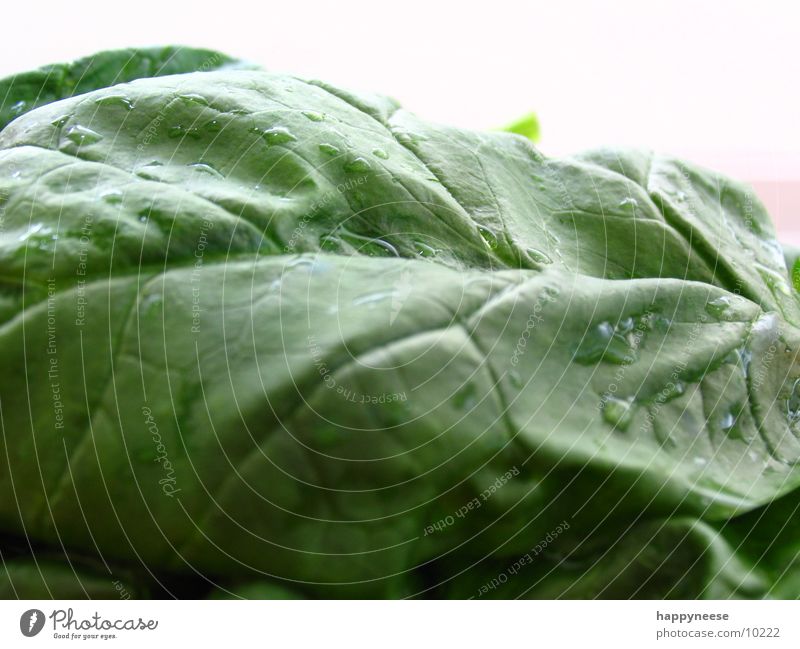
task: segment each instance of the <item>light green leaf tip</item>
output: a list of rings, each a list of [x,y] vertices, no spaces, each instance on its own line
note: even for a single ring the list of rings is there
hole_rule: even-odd
[[[538,142],[540,138],[540,123],[535,113],[531,112],[521,117],[510,124],[499,130],[518,134],[523,136],[534,142]]]

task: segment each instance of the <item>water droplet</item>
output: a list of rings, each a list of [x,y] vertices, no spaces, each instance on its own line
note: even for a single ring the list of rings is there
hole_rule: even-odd
[[[400,256],[396,247],[384,239],[376,238],[365,236],[351,232],[340,226],[331,233],[322,237],[320,241],[322,247],[327,250],[331,249],[339,251],[344,241],[356,247],[358,253],[372,257],[379,256],[386,256],[387,251],[390,255],[397,257]],[[336,246],[332,248],[329,246]]]
[[[374,238],[372,239],[367,239],[369,245],[361,247],[360,251],[365,252],[370,256],[375,256],[370,246],[376,246],[386,252],[395,257],[400,257],[399,253],[395,246],[384,240],[379,238]]]
[[[492,250],[496,250],[498,246],[498,239],[496,234],[492,230],[485,226],[478,226],[478,231],[480,235],[488,247]]]
[[[776,268],[780,268],[786,264],[782,246],[776,239],[766,239],[760,238],[759,241],[761,247],[770,259],[771,265]]]
[[[537,263],[542,264],[552,264],[553,261],[548,255],[541,251],[533,248],[529,248],[526,252],[530,259]]]
[[[92,130],[79,125],[75,125],[68,128],[65,134],[66,138],[72,142],[80,146],[94,143],[103,139],[103,136]]]
[[[667,384],[658,394],[656,401],[663,404],[673,400],[685,394],[686,390],[686,384],[682,381],[678,380]]]
[[[793,385],[789,398],[787,400],[787,416],[791,425],[794,425],[800,422],[800,379],[797,379]]]
[[[220,179],[224,178],[223,174],[222,174],[208,163],[197,162],[195,163],[191,163],[186,166],[194,170]]]
[[[736,424],[739,422],[739,415],[734,412],[726,412],[720,420],[719,425],[723,433],[726,433],[729,437],[738,438],[742,437],[741,432]]]
[[[302,111],[303,115],[310,120],[316,122],[322,122],[325,118],[325,114],[320,112],[308,110],[306,111]]]
[[[752,362],[752,353],[748,348],[742,347],[737,349],[737,353],[744,377],[748,378],[750,370],[750,366]]]
[[[65,115],[51,121],[51,125],[57,128],[63,128],[70,119],[71,119],[72,115]]]
[[[374,156],[384,160],[389,158],[389,154],[384,150],[380,148],[375,148],[377,149],[373,149],[372,153]]]
[[[51,245],[50,241],[44,238],[37,237],[37,238],[31,240],[31,243],[35,243],[35,247],[39,250],[45,252],[50,252],[55,250],[55,246]]]
[[[324,236],[320,238],[320,246],[321,250],[328,252],[341,252],[343,247],[343,241],[337,237],[328,235],[324,235]]]
[[[148,180],[152,180],[159,181],[160,179],[157,169],[164,166],[160,161],[153,160],[135,169],[135,174],[141,178]]]
[[[625,197],[619,204],[620,207],[630,206],[635,209],[638,205],[638,201],[632,197]]]
[[[129,97],[122,95],[109,95],[96,99],[95,104],[103,106],[119,106],[124,108],[129,111],[134,110],[134,105],[132,101]]]
[[[592,328],[584,335],[574,356],[574,360],[581,364],[593,364],[601,361],[605,361],[617,364],[631,363],[636,360],[636,351],[628,338],[624,335],[618,332],[615,326],[607,321],[599,324]]]
[[[205,123],[203,127],[206,131],[211,132],[217,132],[221,130],[221,125],[218,120],[212,119]]]
[[[320,151],[330,156],[334,156],[340,153],[340,149],[333,145],[325,143],[319,145]]]
[[[647,320],[646,325],[648,331],[654,331],[662,333],[669,333],[672,327],[672,321],[668,318],[660,314],[656,314]]]
[[[15,115],[20,115],[25,109],[28,103],[24,101],[19,101],[14,104],[10,107],[10,112]]]
[[[185,127],[181,125],[176,125],[169,128],[167,132],[169,138],[188,137],[195,139],[198,139],[201,135],[199,129],[194,127]]]
[[[775,271],[760,264],[756,264],[756,268],[763,280],[775,297],[780,299],[779,296],[791,296],[791,291],[787,279]]]
[[[112,205],[121,203],[123,201],[124,195],[121,191],[112,189],[113,190],[108,190],[100,194],[100,198],[105,202]]]
[[[179,94],[178,97],[179,99],[186,102],[199,104],[203,106],[208,106],[209,102],[204,96],[194,93]]]
[[[270,146],[284,144],[292,141],[296,141],[296,138],[287,128],[278,126],[267,129],[254,128],[250,131],[260,135],[266,142]]]
[[[619,334],[627,334],[633,331],[633,330],[636,325],[636,320],[632,317],[627,317],[620,320],[616,327],[616,332]]]
[[[418,255],[422,257],[431,258],[435,257],[438,253],[438,250],[427,244],[422,242],[415,242],[415,247]]]
[[[725,296],[721,296],[706,304],[706,310],[709,314],[718,319],[722,319],[724,315],[728,312],[732,305],[731,297]]]
[[[399,130],[399,129],[395,131],[395,136],[398,141],[405,145],[414,145],[420,142],[428,140],[428,138],[418,133],[413,133],[409,131],[405,130]]]
[[[160,310],[163,300],[162,294],[155,293],[145,296],[140,303],[140,310],[143,315],[148,316],[156,313]]]
[[[683,202],[688,198],[686,193],[682,191],[678,191],[676,195],[677,200]]]
[[[471,411],[477,404],[476,388],[473,383],[468,383],[459,390],[456,393],[453,398],[453,404],[457,409]]]
[[[361,157],[357,157],[344,165],[344,171],[351,173],[364,173],[370,170],[371,166],[369,162],[365,158]]]
[[[37,234],[42,233],[46,234],[51,231],[50,229],[45,227],[43,223],[35,223],[30,226],[28,230],[18,237],[19,242],[25,241]]]
[[[633,405],[633,398],[626,399],[622,399],[614,397],[607,397],[603,402],[602,414],[605,422],[618,429],[624,431],[629,427],[633,417],[634,412]]]

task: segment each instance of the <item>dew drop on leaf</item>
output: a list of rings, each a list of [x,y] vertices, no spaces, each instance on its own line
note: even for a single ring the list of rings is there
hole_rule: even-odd
[[[191,103],[195,103],[204,106],[210,105],[207,99],[201,95],[194,93],[179,94],[178,97],[179,99],[185,102]]]
[[[476,406],[477,402],[476,388],[473,383],[468,383],[456,392],[453,398],[453,403],[457,409],[470,411]]]
[[[321,250],[328,252],[339,252],[343,249],[343,244],[342,240],[337,237],[326,235],[320,238],[320,246]]]
[[[315,122],[319,122],[324,121],[325,117],[324,113],[319,112],[310,110],[306,110],[301,113],[308,119]]]
[[[363,173],[369,171],[371,167],[370,163],[366,159],[362,157],[357,157],[344,165],[344,171],[351,173]]]
[[[583,337],[574,356],[574,360],[581,364],[593,364],[601,361],[605,361],[617,364],[631,363],[636,357],[635,349],[626,336],[618,332],[615,326],[607,321],[590,328]]]
[[[718,319],[722,319],[724,315],[728,312],[732,305],[731,299],[727,296],[720,296],[706,304],[706,310],[709,314]]]
[[[253,128],[251,131],[259,134],[269,146],[284,144],[296,140],[296,138],[286,127],[273,127],[268,129]]]
[[[541,251],[533,248],[529,248],[526,252],[530,259],[537,263],[542,264],[552,264],[552,259],[548,255]]]
[[[787,415],[790,422],[793,425],[800,422],[800,379],[797,379],[794,383],[789,397],[787,401]]]
[[[186,166],[196,171],[212,176],[216,178],[223,179],[224,175],[222,174],[212,166],[210,164],[201,162],[197,162],[195,163],[191,163]]]
[[[679,380],[677,381],[671,382],[664,387],[658,395],[657,402],[662,403],[666,403],[675,399],[676,399],[686,393],[686,386],[684,382]]]
[[[64,115],[52,121],[51,120],[51,125],[57,128],[63,128],[72,116],[73,115]]]
[[[78,145],[85,145],[97,142],[103,139],[103,136],[96,132],[80,125],[76,125],[68,128],[65,134],[66,138]]]
[[[633,399],[622,399],[614,397],[607,397],[603,404],[602,413],[604,421],[614,427],[620,430],[625,430],[629,427],[632,420],[633,412]]]
[[[99,196],[105,202],[112,205],[121,203],[124,197],[122,192],[118,190],[109,190],[104,192]]]
[[[134,103],[130,98],[124,95],[109,95],[96,99],[95,104],[102,106],[118,106],[130,111],[134,109]]]
[[[193,139],[197,139],[201,136],[199,129],[195,127],[185,127],[182,125],[174,125],[168,129],[167,133],[169,138],[188,137]]]
[[[418,255],[422,257],[431,258],[435,257],[439,253],[436,249],[429,245],[425,243],[421,242],[415,242],[415,247]]]
[[[340,149],[331,144],[325,143],[321,143],[319,146],[320,151],[330,156],[334,156],[340,153]]]
[[[780,300],[782,296],[791,296],[791,291],[788,282],[783,276],[775,271],[760,264],[756,264],[756,269],[763,280],[775,297]]]
[[[496,250],[498,246],[498,242],[497,235],[490,229],[485,226],[479,226],[478,231],[480,235],[488,247],[492,250]]]
[[[141,301],[140,306],[140,312],[145,316],[156,315],[161,308],[163,301],[163,296],[157,292],[144,297]]]

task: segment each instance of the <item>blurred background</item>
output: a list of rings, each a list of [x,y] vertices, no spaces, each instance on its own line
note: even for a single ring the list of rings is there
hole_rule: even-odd
[[[145,0],[127,4],[77,0],[70,2],[41,1],[5,4],[0,76],[106,49],[159,44],[184,44],[213,48],[263,64],[270,69],[323,79],[347,87],[392,95],[415,112],[431,120],[478,129],[500,127],[533,110],[541,123],[540,149],[547,155],[561,155],[600,145],[628,145],[672,153],[751,183],[777,222],[783,240],[800,246],[800,8],[789,2],[702,2],[622,1],[606,3],[556,0],[524,3],[501,0],[478,3],[409,0],[387,3],[350,0],[269,3],[239,0],[179,2]]]

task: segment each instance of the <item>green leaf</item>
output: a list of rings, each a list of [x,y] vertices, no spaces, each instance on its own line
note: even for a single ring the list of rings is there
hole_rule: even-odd
[[[672,158],[640,151],[602,149],[570,158],[545,158],[528,141],[505,133],[477,133],[427,123],[386,99],[262,70],[225,69],[137,79],[65,97],[22,114],[0,131],[0,387],[2,447],[12,470],[0,473],[0,532],[82,556],[100,554],[124,569],[147,568],[165,589],[204,597],[213,583],[244,584],[240,593],[278,596],[295,590],[314,597],[466,596],[547,541],[506,593],[531,597],[750,597],[774,594],[776,576],[736,544],[736,522],[800,487],[800,306],[769,216],[741,184]],[[642,577],[661,555],[665,561],[649,580]]]
[[[98,569],[90,569],[65,561],[57,561],[50,559],[35,561],[23,559],[4,561],[0,569],[0,599],[129,599],[141,596],[142,593],[133,588],[126,580]]]
[[[504,131],[521,135],[534,143],[539,141],[541,132],[539,120],[535,113],[531,112],[526,115],[521,117],[502,129]]]
[[[69,63],[49,65],[33,71],[16,75],[0,80],[0,129],[17,117],[37,107],[69,97],[116,84],[143,78],[210,70],[243,68],[248,66],[223,54],[209,50],[178,47],[127,49],[104,52]]]

